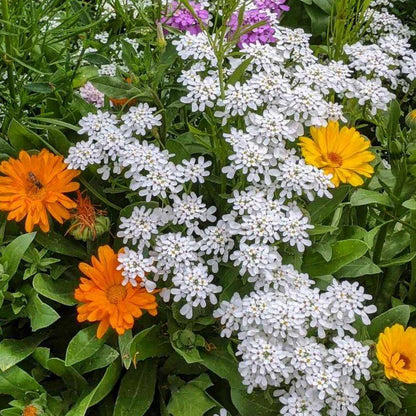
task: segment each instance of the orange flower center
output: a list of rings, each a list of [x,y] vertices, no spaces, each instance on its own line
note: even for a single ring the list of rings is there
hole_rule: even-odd
[[[107,290],[107,294],[106,295],[109,302],[113,304],[117,304],[124,300],[126,298],[127,294],[127,290],[125,286],[119,285],[113,285]]]
[[[343,159],[342,158],[339,154],[333,152],[329,152],[331,153],[328,153],[328,158],[332,165],[332,167],[338,167],[342,166]]]
[[[410,359],[405,355],[399,352],[395,352],[397,353],[393,354],[391,363],[392,367],[396,370],[402,370],[409,369],[410,365]]]

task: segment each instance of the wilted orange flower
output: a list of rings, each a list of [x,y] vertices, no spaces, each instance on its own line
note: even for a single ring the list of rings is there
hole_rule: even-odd
[[[393,327],[388,327],[380,334],[376,349],[378,359],[384,366],[386,377],[390,379],[394,378],[406,383],[416,383],[416,328],[409,327],[405,330],[403,326],[396,323]]]
[[[32,405],[28,405],[23,409],[22,416],[37,416],[39,415],[39,411],[38,408]]]
[[[71,217],[69,210],[76,207],[76,203],[63,194],[75,191],[79,188],[79,184],[71,181],[79,175],[79,171],[67,169],[67,165],[63,161],[63,157],[55,155],[44,149],[38,154],[31,156],[26,151],[21,151],[17,160],[12,158],[0,164],[0,172],[5,176],[0,176],[0,210],[9,211],[7,219],[19,222],[26,217],[25,228],[27,232],[31,232],[36,224],[43,231],[47,233],[50,229],[48,213],[60,223]]]
[[[362,185],[364,181],[360,176],[371,177],[374,172],[373,167],[368,163],[375,159],[375,155],[368,150],[370,146],[370,142],[360,135],[359,131],[354,128],[343,127],[340,129],[339,123],[334,121],[329,121],[327,127],[311,127],[310,131],[312,139],[305,137],[300,138],[302,153],[307,163],[323,169],[326,174],[332,174],[332,181],[336,187],[341,183],[348,183],[354,186]]]
[[[101,339],[110,326],[116,330],[119,335],[132,328],[134,323],[134,318],[142,317],[142,310],[146,310],[153,316],[157,315],[157,303],[154,294],[147,292],[145,288],[139,287],[134,287],[129,283],[122,285],[123,277],[121,271],[116,269],[119,265],[116,253],[108,246],[101,246],[98,250],[98,259],[93,255],[91,259],[92,266],[83,262],[79,266],[80,270],[87,277],[81,277],[81,283],[75,291],[75,299],[82,303],[77,309],[79,322],[87,321],[92,322],[100,321],[97,331],[97,337]]]

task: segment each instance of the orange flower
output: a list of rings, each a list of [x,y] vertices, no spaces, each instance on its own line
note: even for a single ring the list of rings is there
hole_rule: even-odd
[[[55,155],[44,149],[39,154],[31,156],[26,151],[21,151],[17,160],[12,158],[0,164],[0,171],[4,176],[0,176],[0,210],[9,211],[7,219],[19,222],[26,217],[25,228],[27,232],[31,232],[36,224],[43,231],[47,233],[50,229],[48,213],[60,223],[71,217],[69,210],[76,207],[76,203],[66,196],[65,193],[72,192],[79,188],[79,184],[71,181],[79,175],[79,171],[67,169],[67,165],[63,162],[63,157]]]
[[[23,409],[22,416],[38,416],[39,412],[38,408],[32,405],[28,405]]]
[[[146,310],[153,316],[157,315],[157,303],[154,294],[147,292],[145,288],[139,287],[133,287],[129,282],[126,286],[122,286],[123,277],[121,271],[116,269],[119,264],[116,253],[108,246],[101,246],[98,250],[98,259],[93,255],[91,259],[92,266],[83,262],[79,266],[80,270],[87,277],[81,277],[81,284],[75,291],[75,299],[82,303],[77,309],[79,322],[87,321],[91,322],[100,321],[97,331],[97,337],[101,339],[110,326],[116,330],[119,335],[132,328],[134,323],[134,318],[142,317],[142,310]]]
[[[378,360],[383,364],[386,377],[390,379],[394,378],[406,383],[416,383],[416,328],[409,327],[405,330],[401,324],[396,324],[391,327],[385,328],[384,332],[380,334],[376,348]]]

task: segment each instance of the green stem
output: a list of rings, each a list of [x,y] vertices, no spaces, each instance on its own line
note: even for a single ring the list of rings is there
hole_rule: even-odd
[[[78,179],[84,186],[86,188],[95,196],[105,204],[110,207],[119,211],[123,208],[115,204],[110,201],[102,195],[92,186],[83,178]]]
[[[408,299],[410,303],[414,303],[416,300],[416,258],[414,258],[411,262],[411,278],[410,282],[409,289]],[[412,232],[414,233],[410,233],[410,252],[412,252],[416,251],[416,233]],[[411,211],[410,217],[410,221],[412,225],[416,226],[416,211]]]
[[[5,32],[4,34],[5,44],[5,48],[6,54],[2,57],[5,62],[7,70],[7,78],[10,95],[13,102],[15,101],[16,97],[15,85],[14,78],[13,61],[5,56],[13,56],[12,51],[12,39],[10,35],[11,31],[10,19],[8,3],[8,0],[1,0],[2,16],[4,23]]]

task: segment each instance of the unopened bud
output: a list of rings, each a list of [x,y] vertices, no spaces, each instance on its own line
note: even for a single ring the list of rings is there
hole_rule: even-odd
[[[413,130],[416,130],[416,108],[415,110],[411,110],[407,115],[405,120],[408,127]]]
[[[165,49],[167,44],[164,34],[164,31],[161,22],[157,22],[156,24],[157,38],[157,45],[159,49],[160,49],[163,53]]]

